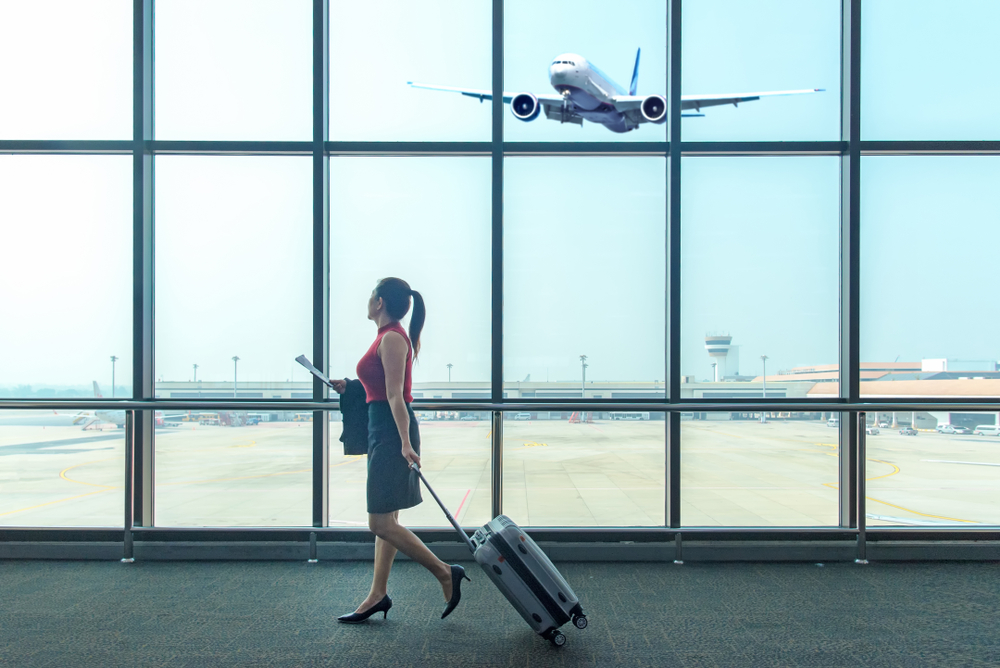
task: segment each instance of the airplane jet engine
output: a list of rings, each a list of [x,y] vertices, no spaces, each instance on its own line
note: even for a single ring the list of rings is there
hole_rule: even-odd
[[[666,116],[667,104],[665,98],[658,95],[650,95],[642,101],[640,109],[645,120],[654,123],[660,124],[666,121],[667,115]]]
[[[526,122],[535,120],[539,115],[541,107],[536,97],[530,93],[520,93],[511,99],[511,109],[514,116],[519,120]]]

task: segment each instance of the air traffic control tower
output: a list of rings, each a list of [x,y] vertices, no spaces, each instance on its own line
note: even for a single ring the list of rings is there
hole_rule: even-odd
[[[713,382],[718,382],[724,378],[726,374],[726,361],[731,348],[732,335],[724,334],[726,335],[707,335],[705,339],[705,344],[706,350],[711,358],[717,363],[715,365]]]

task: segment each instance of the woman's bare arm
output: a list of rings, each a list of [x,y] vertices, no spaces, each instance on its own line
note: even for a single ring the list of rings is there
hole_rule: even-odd
[[[392,331],[385,334],[377,351],[383,365],[385,376],[387,398],[402,442],[402,455],[410,462],[415,462],[419,467],[420,458],[413,449],[409,437],[409,417],[406,407],[403,392],[406,358],[408,351],[407,343],[399,333]]]

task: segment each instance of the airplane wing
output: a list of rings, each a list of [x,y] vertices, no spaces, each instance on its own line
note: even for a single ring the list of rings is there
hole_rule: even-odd
[[[795,90],[725,94],[693,95],[682,95],[682,109],[692,109],[699,110],[704,107],[732,104],[737,107],[739,103],[758,100],[763,97],[806,94],[825,91],[823,89],[803,89]]]
[[[546,119],[566,123],[583,124],[583,118],[568,109],[564,111],[562,96],[553,94],[534,94],[544,111]],[[482,102],[486,100],[492,100],[492,90],[478,89],[469,89],[453,87],[431,85],[413,82],[407,82],[410,87],[429,90],[458,93],[465,96],[476,98]],[[518,93],[503,92],[503,102],[509,104]]]
[[[694,109],[699,112],[702,107],[718,106],[731,104],[736,105],[740,103],[758,100],[762,97],[805,94],[823,91],[825,89],[804,89],[797,90],[699,95],[682,95],[682,110]],[[628,114],[638,122],[646,122],[639,111],[641,105],[647,96],[625,95],[612,97],[612,103],[617,111]]]
[[[480,89],[469,89],[454,87],[441,86],[431,85],[413,82],[407,82],[408,85],[414,88],[429,90],[448,92],[455,92],[469,97],[478,98],[481,102],[485,100],[492,100],[492,90]],[[516,93],[503,92],[503,103],[509,103]]]
[[[485,100],[492,100],[492,90],[484,89],[470,89],[454,87],[432,85],[414,82],[407,82],[408,85],[414,88],[429,90],[458,93],[462,95],[479,99],[481,102]],[[553,94],[535,94],[535,97],[544,105],[549,105],[554,104],[561,107],[562,101],[562,96]],[[503,93],[503,103],[509,103],[519,92],[504,92]]]

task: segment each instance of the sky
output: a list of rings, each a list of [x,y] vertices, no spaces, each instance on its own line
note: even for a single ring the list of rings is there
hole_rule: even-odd
[[[662,380],[666,162],[655,158],[546,158],[505,159],[505,380],[577,380],[584,353],[594,380]],[[156,160],[156,377],[168,381],[198,379],[230,381],[237,354],[240,380],[308,380],[292,358],[311,351],[311,168],[309,158],[160,156]],[[682,372],[703,380],[713,373],[702,341],[707,332],[729,332],[740,349],[740,373],[759,374],[759,355],[768,354],[768,371],[837,362],[839,159],[826,157],[742,158],[691,157],[682,164]],[[0,284],[17,288],[0,291],[0,393],[18,386],[89,389],[91,380],[110,386],[113,354],[119,388],[131,369],[131,159],[126,156],[0,156]],[[490,161],[485,158],[331,158],[331,374],[347,377],[375,334],[364,307],[377,278],[397,274],[427,299],[428,317],[415,381],[445,380],[486,381],[490,374]],[[862,361],[915,361],[922,358],[999,359],[995,291],[987,251],[998,246],[997,159],[993,157],[865,157],[862,162]],[[156,17],[156,137],[181,140],[307,140],[311,138],[311,3],[306,0],[160,0]],[[411,89],[405,81],[488,89],[492,87],[490,1],[349,3],[331,2],[331,140],[489,141],[491,105],[457,95]],[[685,140],[835,140],[839,122],[839,0],[706,1],[685,3],[683,85],[686,95],[823,87],[824,92],[716,108],[682,122]],[[988,31],[1000,21],[1000,3],[965,0],[941,15],[930,1],[881,0],[863,4],[862,133],[864,139],[997,139],[1000,53]],[[0,139],[130,139],[132,130],[131,2],[107,0],[81,4],[66,0],[47,4],[0,2],[0,59],[19,65],[0,69]],[[547,66],[558,53],[578,52],[627,87],[637,47],[642,49],[638,93],[667,93],[665,3],[649,0],[606,4],[510,0],[505,4],[505,91],[548,93]],[[621,137],[596,126],[518,121],[506,113],[503,132],[509,141],[663,141],[666,126],[648,125]]]

